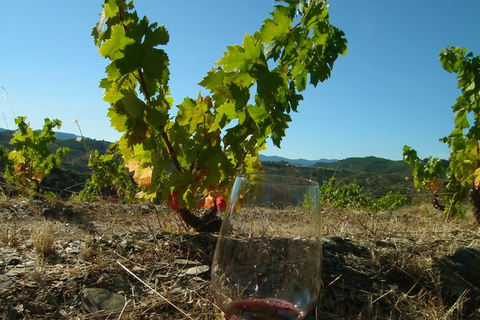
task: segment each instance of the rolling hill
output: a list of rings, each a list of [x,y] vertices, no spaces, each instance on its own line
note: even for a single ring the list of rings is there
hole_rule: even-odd
[[[412,171],[410,167],[402,161],[394,161],[377,157],[349,158],[340,160],[326,159],[313,160],[297,159],[291,159],[275,156],[267,156],[261,155],[261,160],[267,173],[272,173],[296,176],[313,179],[321,183],[334,176],[339,184],[351,183],[355,181],[363,187],[365,192],[375,197],[380,197],[388,192],[411,193],[413,189],[412,183],[405,178],[411,176]],[[65,190],[80,191],[84,182],[90,177],[90,169],[87,165],[89,157],[89,150],[97,150],[101,153],[105,153],[111,142],[85,138],[82,142],[76,140],[76,135],[67,133],[57,132],[57,142],[51,147],[55,149],[61,147],[69,147],[71,151],[65,158],[60,168],[54,170],[44,181],[45,186],[57,191]],[[0,129],[0,144],[11,149],[9,142],[13,131]]]
[[[332,162],[318,162],[310,166],[295,165],[286,161],[266,161],[262,162],[267,173],[281,174],[307,178],[317,181],[320,184],[334,176],[338,184],[348,184],[355,181],[362,187],[365,193],[373,197],[380,197],[389,192],[398,193],[404,195],[412,194],[414,190],[410,177],[412,173],[411,167],[401,161],[396,161],[374,157],[367,157],[363,158],[349,158]]]

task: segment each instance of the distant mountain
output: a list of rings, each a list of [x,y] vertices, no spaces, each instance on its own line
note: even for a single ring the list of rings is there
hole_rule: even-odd
[[[339,160],[329,159],[310,160],[304,159],[290,159],[278,156],[272,156],[260,155],[260,160],[263,162],[284,162],[289,163],[295,165],[307,166],[311,166],[315,165],[320,162],[325,163],[334,163],[338,161]]]
[[[56,138],[59,140],[67,140],[76,139],[78,136],[74,134],[62,132],[56,132]]]
[[[370,156],[361,158],[359,157],[355,157],[344,159],[334,163],[319,162],[314,165],[316,167],[336,169],[349,171],[369,173],[380,174],[387,174],[400,173],[407,174],[411,173],[412,167],[401,160],[395,160],[397,161],[376,157]]]
[[[68,140],[75,139],[79,136],[78,135],[70,133],[62,132],[56,132],[56,138],[59,140]],[[0,132],[9,131],[13,133],[15,131],[13,130],[6,129],[4,128],[0,128]],[[41,130],[36,130],[39,131]]]
[[[260,155],[260,158],[263,163],[283,163],[300,166],[309,167],[313,167],[321,169],[331,169],[336,171],[340,170],[345,171],[378,174],[385,174],[400,173],[408,175],[411,171],[411,166],[410,166],[401,160],[396,161],[372,156],[366,157],[353,157],[340,160],[330,159],[309,160],[303,159],[290,159],[278,156],[270,156]]]

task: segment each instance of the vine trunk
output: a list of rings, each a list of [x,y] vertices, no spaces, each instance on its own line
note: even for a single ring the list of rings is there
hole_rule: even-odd
[[[469,193],[469,197],[471,202],[473,206],[473,215],[475,220],[477,224],[480,224],[480,193],[479,189],[475,188],[472,188]]]

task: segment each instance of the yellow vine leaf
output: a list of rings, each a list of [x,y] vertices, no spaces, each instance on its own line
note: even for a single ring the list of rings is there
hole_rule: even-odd
[[[209,195],[205,198],[204,203],[204,207],[207,208],[213,208],[215,205],[215,198],[213,196]]]
[[[37,181],[40,182],[43,180],[46,175],[44,172],[39,172],[33,176],[32,179]]]
[[[474,181],[474,185],[475,189],[480,189],[480,168],[477,168],[474,173],[475,180]]]
[[[140,162],[137,160],[132,160],[125,163],[125,166],[129,172],[133,172],[137,170],[139,167]]]
[[[14,172],[17,174],[25,173],[26,171],[25,163],[23,163],[13,164]]]
[[[141,187],[150,187],[151,183],[151,179],[153,171],[152,167],[148,167],[144,168],[140,168],[135,171],[134,177],[133,177],[135,182]]]
[[[429,189],[435,194],[439,192],[441,185],[440,180],[436,178],[435,178],[431,180],[426,185],[428,189]]]
[[[150,187],[151,183],[151,180],[153,172],[153,168],[151,166],[145,167],[140,166],[140,161],[136,160],[132,160],[128,162],[126,162],[125,166],[129,171],[130,172],[134,172],[134,174],[133,178],[135,182],[136,183],[141,187]]]

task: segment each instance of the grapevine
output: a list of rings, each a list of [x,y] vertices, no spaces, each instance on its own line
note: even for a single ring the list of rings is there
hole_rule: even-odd
[[[106,70],[107,76],[99,84],[105,91],[104,99],[110,104],[108,115],[113,126],[123,134],[118,144],[128,167],[135,168],[135,177],[151,175],[150,194],[159,201],[167,201],[191,227],[201,231],[215,230],[219,227],[214,211],[204,220],[198,220],[190,211],[207,196],[224,197],[233,176],[238,173],[257,172],[261,170],[259,154],[270,137],[274,145],[279,146],[291,120],[290,113],[298,111],[299,102],[303,99],[301,93],[309,84],[314,86],[329,78],[335,61],[339,55],[346,53],[347,42],[342,31],[330,24],[327,1],[278,0],[272,14],[253,35],[246,34],[241,45],[229,46],[223,56],[199,84],[209,93],[193,98],[186,97],[177,107],[178,112],[173,116],[173,101],[169,94],[169,59],[163,48],[170,41],[166,27],[150,22],[147,17],[139,18],[132,3],[119,0],[105,0],[100,21],[92,32],[101,55],[111,61]]]
[[[364,210],[372,212],[393,211],[406,203],[407,201],[406,197],[390,192],[377,199],[370,196],[366,195],[362,187],[355,181],[348,184],[339,185],[334,176],[321,185],[319,189],[319,198],[322,203],[329,205],[333,207],[357,210]]]
[[[47,118],[44,122],[43,130],[39,131],[34,131],[26,121],[26,117],[20,116],[15,119],[18,129],[13,135],[10,144],[14,150],[8,150],[0,145],[0,160],[5,166],[5,176],[8,181],[22,188],[26,193],[31,194],[39,191],[39,186],[42,181],[50,172],[53,169],[61,165],[62,159],[70,150],[68,147],[58,148],[55,152],[51,152],[49,148],[56,140],[56,134],[53,130],[61,127],[61,121],[57,119],[51,120]]]
[[[107,190],[108,195],[114,194],[126,203],[129,203],[133,201],[138,191],[138,187],[136,187],[128,172],[118,151],[118,144],[112,144],[105,154],[101,155],[97,150],[90,152],[90,157],[88,165],[92,171],[91,177],[86,181],[84,189],[79,193],[79,198],[84,201],[96,201],[101,199],[103,191]]]
[[[448,216],[459,216],[466,215],[463,204],[468,197],[473,205],[473,211],[476,222],[480,224],[480,147],[479,143],[480,137],[480,56],[474,56],[472,52],[467,53],[466,48],[449,47],[441,51],[440,60],[443,68],[447,71],[457,75],[458,84],[461,94],[452,108],[454,115],[454,127],[449,136],[439,139],[450,148],[450,156],[448,160],[448,165],[444,166],[441,160],[431,157],[426,161],[419,159],[416,151],[408,146],[404,147],[404,160],[413,166],[414,181],[416,187],[430,189],[434,197],[433,203],[437,208],[443,210]],[[446,204],[439,204],[439,190],[443,187],[444,195],[443,200]],[[439,179],[444,180],[442,184]]]

